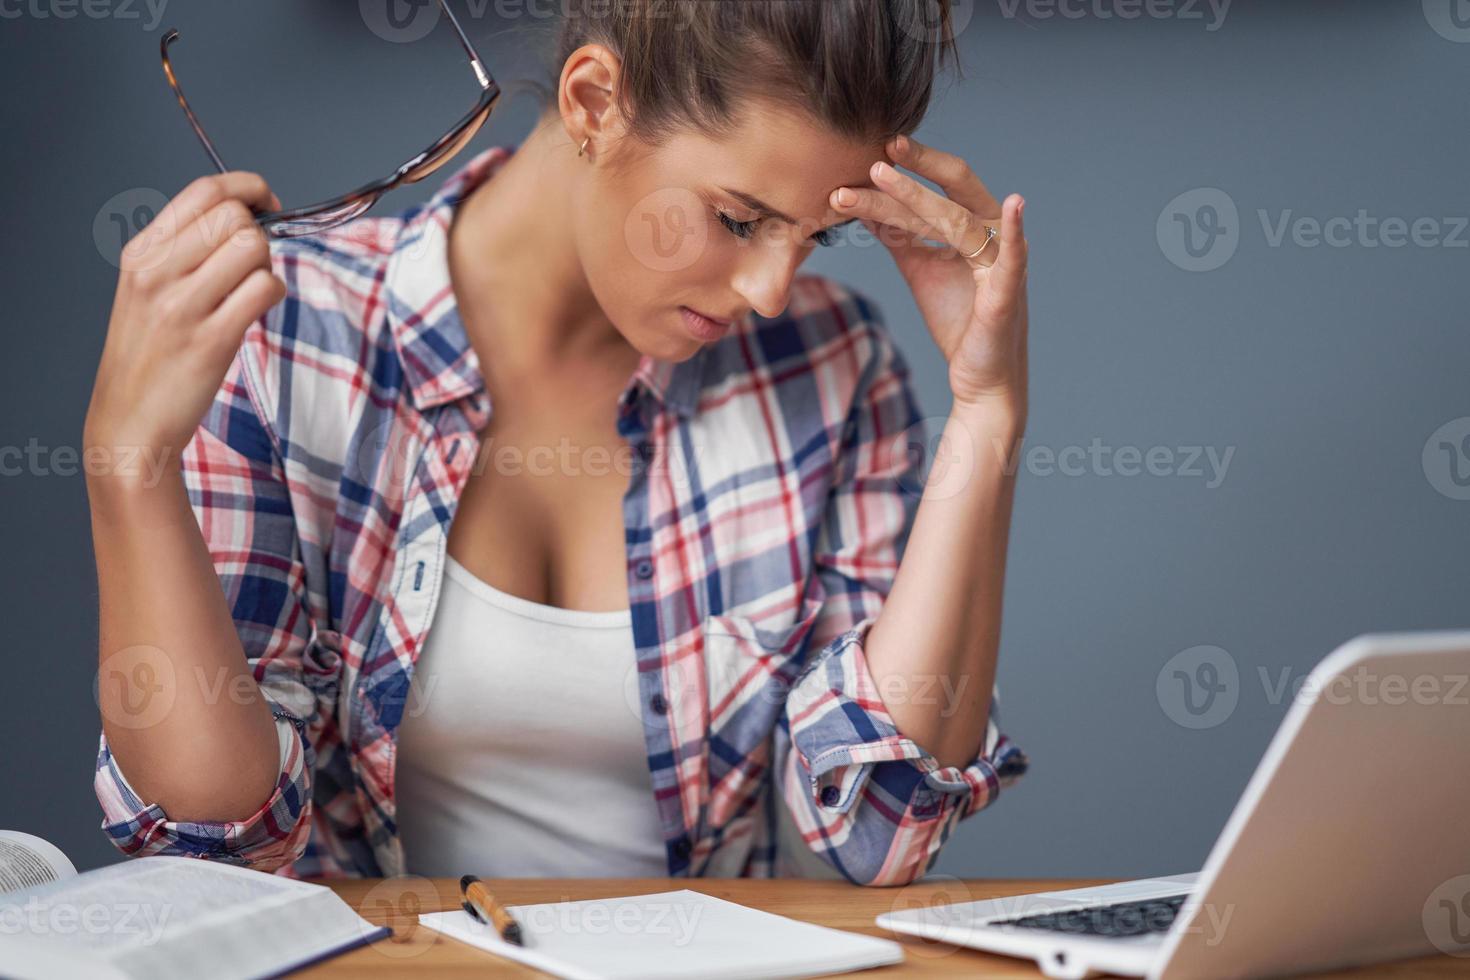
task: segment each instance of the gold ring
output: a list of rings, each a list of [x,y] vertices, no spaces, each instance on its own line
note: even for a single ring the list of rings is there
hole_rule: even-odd
[[[998,230],[991,226],[985,224],[986,237],[985,242],[976,250],[972,253],[968,254],[961,253],[963,257],[973,265],[975,259],[979,257],[990,245],[993,240],[998,236]]]

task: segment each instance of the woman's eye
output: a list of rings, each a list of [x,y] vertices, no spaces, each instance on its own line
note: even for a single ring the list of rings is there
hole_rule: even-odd
[[[716,214],[721,222],[732,234],[741,239],[748,240],[753,236],[758,225],[759,221],[750,221],[742,222],[735,219],[723,211],[716,209]],[[810,239],[815,245],[829,247],[838,243],[838,232],[834,229],[824,229],[813,234]]]
[[[749,239],[754,233],[757,222],[741,222],[734,219],[723,211],[717,211],[718,218],[732,234],[741,239]]]

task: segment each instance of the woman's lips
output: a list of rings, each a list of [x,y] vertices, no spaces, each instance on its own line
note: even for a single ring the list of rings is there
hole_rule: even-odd
[[[707,342],[717,340],[724,336],[733,321],[720,321],[686,307],[680,306],[681,315],[689,332],[698,339]]]

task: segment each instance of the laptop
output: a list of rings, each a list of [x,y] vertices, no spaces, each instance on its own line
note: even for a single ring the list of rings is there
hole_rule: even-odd
[[[1470,635],[1469,631],[1361,635],[1318,663],[1300,689],[1200,872],[1116,884],[889,912],[876,917],[877,924],[894,932],[1035,960],[1047,977],[1080,978],[1105,974],[1171,979],[1266,977],[1340,968],[1434,953],[1470,955]]]

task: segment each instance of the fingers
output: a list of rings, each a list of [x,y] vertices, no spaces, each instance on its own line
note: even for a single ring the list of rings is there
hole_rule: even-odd
[[[1000,205],[968,163],[959,156],[927,146],[908,136],[899,136],[889,141],[888,152],[895,163],[915,172],[939,185],[951,199],[977,214],[992,215],[1000,212]]]
[[[880,161],[872,167],[871,176],[877,189],[909,211],[924,225],[926,236],[945,243],[958,250],[967,251],[973,250],[971,242],[980,230],[981,221],[969,208],[923,185],[889,165]],[[883,222],[905,227],[909,226],[883,217]]]
[[[239,284],[255,269],[271,270],[271,261],[268,241],[264,232],[250,222],[251,227],[234,233],[216,247],[193,272],[174,287],[184,290],[186,310],[199,319],[203,319],[212,313]]]
[[[275,198],[263,177],[255,173],[243,171],[231,171],[226,173],[208,175],[195,179],[170,201],[154,220],[165,219],[176,227],[182,227],[226,198],[236,198],[253,207],[263,209],[270,207]]]
[[[1024,234],[1024,199],[1018,194],[1010,194],[1003,203],[1002,224],[999,240],[1000,249],[998,257],[989,270],[994,295],[998,304],[1007,308],[1015,308],[1023,294],[1023,287],[1027,271],[1028,247]]]
[[[268,270],[258,269],[249,274],[220,304],[203,323],[203,331],[218,338],[222,348],[232,351],[239,346],[240,338],[248,327],[284,298],[286,291],[285,284]]]
[[[176,195],[124,249],[121,257],[123,271],[156,270],[168,269],[175,275],[183,274],[173,254],[182,232],[223,202],[233,198],[240,201],[247,210],[279,207],[279,201],[259,174],[241,171],[198,177]],[[195,255],[196,260],[202,261],[203,255]]]
[[[910,209],[879,190],[863,188],[842,188],[832,194],[831,203],[834,210],[849,217],[857,216],[863,219],[903,230],[917,237],[938,238],[938,234]]]
[[[245,203],[235,198],[225,198],[178,233],[169,256],[161,267],[175,278],[181,278],[196,270],[219,249],[229,247],[255,248],[266,240],[265,232],[255,223],[253,214]]]

